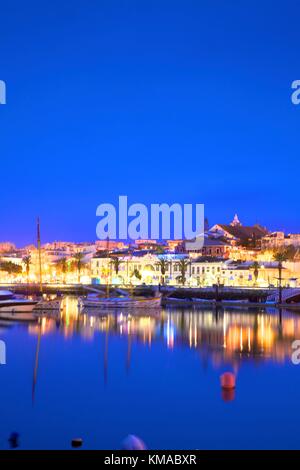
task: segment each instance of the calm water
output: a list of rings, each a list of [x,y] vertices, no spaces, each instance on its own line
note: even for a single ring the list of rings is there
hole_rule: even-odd
[[[283,312],[281,320],[275,311],[222,310],[217,313],[209,310],[165,310],[154,317],[128,317],[126,313],[102,317],[90,315],[78,315],[76,299],[67,299],[62,316],[56,319],[43,319],[40,324],[0,323],[0,338],[7,343],[7,365],[0,366],[0,449],[8,448],[8,437],[14,430],[20,434],[20,447],[24,449],[70,448],[70,439],[81,436],[84,440],[83,448],[118,449],[123,439],[130,433],[139,435],[151,449],[279,448],[300,448],[299,428],[300,422],[300,367],[291,363],[292,341],[300,338],[300,315]],[[218,379],[224,371],[235,371],[237,375],[237,387],[235,394],[223,396]]]

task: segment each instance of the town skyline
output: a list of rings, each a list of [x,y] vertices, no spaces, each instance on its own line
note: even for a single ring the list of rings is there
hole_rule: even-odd
[[[42,243],[66,242],[75,243],[93,243],[98,240],[96,232],[96,217],[95,220],[95,236],[93,237],[80,238],[73,233],[73,237],[70,233],[70,237],[56,237],[52,235],[47,236],[47,218],[45,223],[42,219],[41,239]],[[26,237],[16,235],[12,238],[5,237],[3,227],[1,228],[0,235],[0,243],[12,243],[17,247],[21,248],[29,245],[36,244],[36,223],[38,216],[31,222],[33,223],[26,226],[30,227],[32,224],[32,233]],[[243,226],[247,226],[260,225],[268,230],[270,233],[275,232],[283,232],[287,235],[291,233],[300,233],[300,228],[298,224],[292,225],[291,230],[282,228],[282,225],[278,224],[278,225],[275,224],[271,227],[266,224],[255,221],[251,223],[244,223],[244,218],[239,217]],[[214,221],[214,223],[210,223],[210,219],[205,216],[206,223],[209,227],[214,225],[216,223],[226,223],[230,224],[234,214],[239,214],[239,212],[232,211],[232,218],[228,220]],[[114,241],[124,241],[128,243],[132,243],[135,241],[129,238],[125,240],[123,239],[115,238]],[[166,239],[156,239],[163,242]],[[44,229],[46,224],[46,232]],[[249,218],[245,219],[249,221]],[[173,239],[171,236],[169,239]]]

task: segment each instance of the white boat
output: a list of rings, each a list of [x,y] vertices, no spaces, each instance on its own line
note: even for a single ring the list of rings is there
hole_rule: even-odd
[[[80,307],[85,308],[98,308],[103,309],[114,308],[127,308],[134,309],[139,308],[148,309],[159,308],[161,305],[161,294],[154,297],[124,297],[106,298],[102,298],[98,296],[94,295],[90,295],[86,298],[81,298],[79,302]]]
[[[8,300],[0,301],[0,312],[10,312],[15,313],[28,312],[32,312],[34,308],[37,304],[37,301],[33,301],[25,299],[11,299],[13,300]]]
[[[33,309],[38,302],[37,300],[32,300],[26,299],[16,295],[9,291],[0,291],[0,313],[13,313],[13,314],[17,313],[32,312]]]
[[[61,302],[60,300],[37,300],[27,299],[20,296],[16,295],[9,291],[0,291],[0,314],[12,314],[14,319],[16,319],[16,314],[18,314],[18,318],[21,319],[20,313],[38,313],[51,310],[60,310]]]

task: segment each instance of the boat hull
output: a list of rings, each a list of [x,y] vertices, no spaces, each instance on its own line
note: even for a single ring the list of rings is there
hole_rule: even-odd
[[[117,309],[115,308],[124,309],[137,309],[139,308],[144,309],[148,309],[159,308],[161,305],[161,297],[154,297],[156,298],[142,299],[106,299],[92,300],[82,299],[81,303],[84,308],[110,309]]]
[[[21,302],[12,302],[6,301],[8,302],[1,302],[0,305],[0,313],[9,313],[13,314],[24,313],[28,313],[32,312],[37,302],[25,302],[27,301]]]

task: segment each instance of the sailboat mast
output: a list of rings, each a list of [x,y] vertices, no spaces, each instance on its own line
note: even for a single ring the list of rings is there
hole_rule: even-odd
[[[41,246],[40,227],[40,221],[38,217],[37,222],[37,242],[38,252],[39,270],[39,274],[40,292],[42,293],[43,288],[42,287],[42,270],[41,251]]]
[[[107,276],[106,283],[107,281],[106,290],[106,295],[108,299],[109,297],[109,283],[110,271],[109,254],[109,237],[107,237],[107,244],[106,248],[107,254]]]

